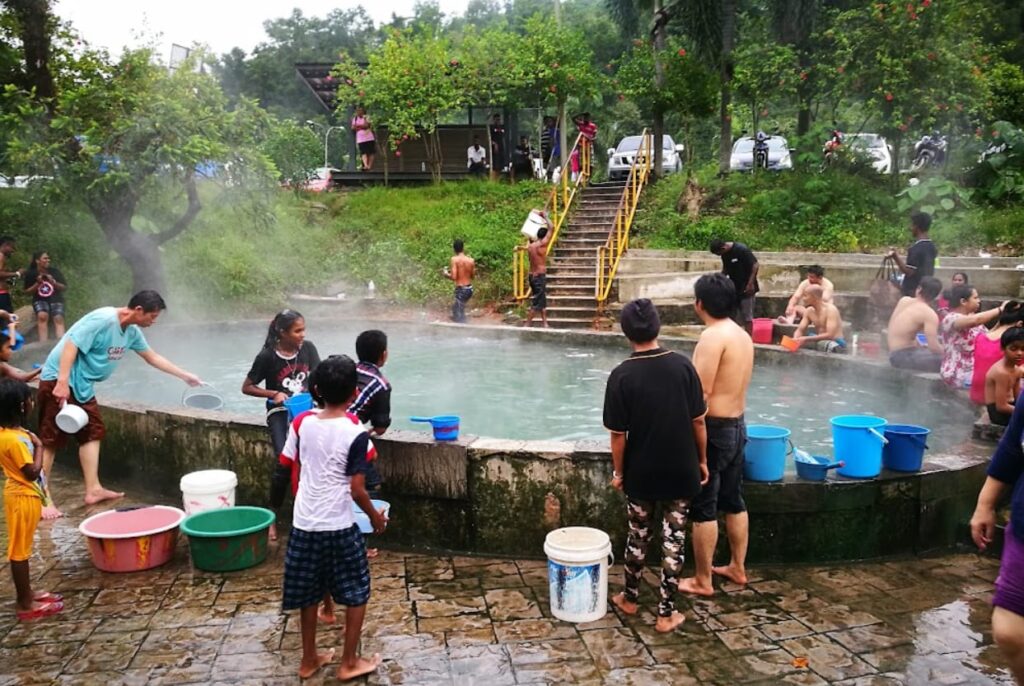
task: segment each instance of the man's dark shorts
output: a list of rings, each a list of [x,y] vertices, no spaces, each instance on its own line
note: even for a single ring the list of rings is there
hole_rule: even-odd
[[[709,479],[690,506],[690,519],[695,522],[706,522],[715,521],[719,512],[736,514],[747,511],[742,495],[742,488],[745,446],[747,441],[746,427],[743,418],[722,418],[706,417]]]
[[[924,347],[918,346],[914,346],[890,352],[890,365],[894,368],[925,372],[938,373],[940,369],[943,357],[941,354],[935,353]]]
[[[531,309],[535,311],[540,311],[546,309],[546,274],[529,275],[529,284],[532,292]]]
[[[59,449],[66,445],[69,435],[58,428],[55,419],[61,408],[61,403],[52,395],[56,380],[40,380],[37,395],[37,403],[39,411],[39,438],[44,446]],[[86,412],[88,421],[85,427],[74,435],[79,445],[88,442],[102,440],[105,436],[105,428],[95,396],[85,403],[75,400],[73,392],[68,402],[81,407]]]

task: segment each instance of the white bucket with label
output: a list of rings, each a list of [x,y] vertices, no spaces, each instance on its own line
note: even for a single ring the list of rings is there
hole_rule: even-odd
[[[181,477],[180,484],[184,510],[188,515],[208,510],[234,507],[235,503],[235,492],[238,482],[236,474],[232,471],[226,470],[215,469],[192,472]]]
[[[611,543],[608,534],[600,530],[586,527],[566,527],[552,531],[545,538],[544,551],[548,558],[549,599],[552,614],[557,618],[567,622],[580,623],[592,622],[601,619],[607,613],[608,581],[608,567],[613,563]]]

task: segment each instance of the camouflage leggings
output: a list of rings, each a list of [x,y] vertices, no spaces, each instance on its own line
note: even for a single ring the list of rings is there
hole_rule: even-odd
[[[661,581],[659,591],[658,616],[663,617],[671,616],[674,610],[673,595],[676,591],[684,560],[684,548],[689,502],[685,500],[663,501]],[[627,505],[628,531],[624,562],[625,574],[625,598],[631,602],[637,602],[647,549],[653,534],[652,527],[655,505],[655,501],[638,501],[628,498]]]

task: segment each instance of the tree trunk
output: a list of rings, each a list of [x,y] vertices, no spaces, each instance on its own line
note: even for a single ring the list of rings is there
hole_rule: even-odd
[[[655,179],[661,179],[663,171],[663,158],[664,112],[661,106],[656,104],[653,113],[653,174]],[[665,33],[664,22],[657,21],[653,42],[654,82],[656,90],[659,94],[663,90],[665,75],[662,59],[665,43]],[[655,0],[654,7],[655,20],[662,8],[661,0]]]
[[[129,213],[124,205],[91,205],[92,213],[104,232],[108,243],[127,264],[132,273],[133,293],[148,289],[152,289],[166,295],[166,280],[159,251],[159,245],[154,239],[154,235],[137,232],[131,225],[131,215],[135,210],[132,202]]]
[[[719,158],[719,174],[728,174],[732,143],[732,125],[730,109],[731,103],[731,83],[734,68],[732,55],[735,41],[736,21],[736,0],[721,0],[721,24],[722,36],[720,62],[720,135]]]
[[[49,66],[51,42],[50,37],[55,19],[49,14],[49,0],[4,0],[16,15],[19,25],[19,37],[22,42],[28,86],[34,91],[34,99],[45,105],[52,115],[52,100],[56,93],[55,85]]]

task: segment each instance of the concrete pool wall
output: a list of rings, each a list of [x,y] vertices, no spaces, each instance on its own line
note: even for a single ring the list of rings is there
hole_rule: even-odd
[[[391,501],[393,525],[379,540],[381,545],[450,550],[491,555],[541,557],[544,535],[553,528],[570,525],[594,526],[612,534],[619,551],[625,536],[624,498],[609,486],[612,465],[607,441],[526,441],[464,436],[454,443],[435,443],[426,433],[394,431],[374,440],[380,454],[380,469],[386,483],[385,499]],[[791,562],[857,559],[941,550],[960,542],[985,474],[990,447],[970,441],[970,426],[964,426],[964,442],[948,455],[930,455],[921,474],[883,473],[882,478],[863,481],[833,480],[823,483],[804,482],[789,476],[781,483],[746,483],[745,493],[750,511],[751,540],[749,557],[752,562]],[[124,402],[103,402],[108,433],[100,460],[103,478],[134,482],[176,499],[181,475],[198,469],[227,468],[238,473],[237,503],[265,505],[273,462],[262,420],[251,416],[143,406]],[[800,360],[809,367],[837,364],[858,365],[857,374],[866,378],[890,378],[896,371],[855,359],[841,360],[807,352]],[[474,334],[498,336],[544,336],[548,340],[579,343],[602,335],[474,327]],[[906,374],[906,383],[921,387],[922,395],[951,392],[939,382]],[[788,364],[793,357],[766,347],[758,350],[758,364]],[[74,453],[66,450],[58,458],[67,468],[78,469]],[[688,351],[691,343],[665,338],[666,347]]]

